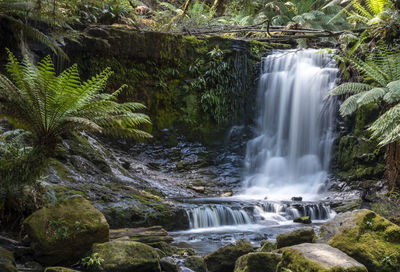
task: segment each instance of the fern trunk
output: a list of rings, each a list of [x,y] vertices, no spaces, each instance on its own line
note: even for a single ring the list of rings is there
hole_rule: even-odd
[[[388,181],[389,189],[389,190],[396,191],[400,190],[400,143],[398,142],[393,142],[395,143],[388,144],[386,148],[386,177]]]

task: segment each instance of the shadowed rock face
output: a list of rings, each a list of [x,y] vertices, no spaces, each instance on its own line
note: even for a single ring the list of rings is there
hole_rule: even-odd
[[[364,265],[361,264],[341,251],[326,244],[318,244],[304,243],[283,249],[283,257],[282,261],[279,265],[279,268],[287,268],[295,271],[339,271],[366,272],[367,270]],[[301,270],[297,269],[301,267]]]

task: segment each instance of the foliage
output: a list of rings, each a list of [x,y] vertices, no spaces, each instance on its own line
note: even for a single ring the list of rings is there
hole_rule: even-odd
[[[110,94],[100,93],[105,89],[107,80],[112,74],[109,68],[84,83],[80,81],[77,65],[72,66],[56,76],[54,66],[50,57],[46,57],[35,66],[25,57],[23,62],[19,63],[12,53],[8,50],[9,61],[6,67],[14,83],[4,75],[0,75],[0,114],[18,126],[31,132],[34,139],[34,147],[40,147],[44,149],[47,157],[51,156],[63,133],[74,131],[87,130],[123,137],[146,138],[151,136],[138,128],[142,125],[151,123],[147,115],[132,112],[146,107],[139,103],[132,102],[120,104],[116,101],[118,96],[126,86],[125,85]]]
[[[67,1],[61,1],[59,9],[63,10],[63,11],[67,17],[71,18],[70,20],[77,23],[88,24],[97,24],[95,23],[107,24],[120,23],[135,24],[135,19],[132,13],[133,12],[133,8],[128,1],[113,0],[99,1],[75,0],[69,0]]]
[[[60,47],[56,45],[52,39],[51,39],[38,29],[32,26],[30,20],[39,20],[47,22],[54,22],[57,20],[48,20],[49,18],[45,16],[45,14],[41,12],[40,7],[37,6],[33,0],[28,1],[12,0],[0,0],[0,17],[4,17],[8,19],[11,23],[15,31],[16,35],[23,35],[19,38],[24,41],[25,36],[39,42],[43,44],[52,50],[56,54],[68,59],[67,55],[65,53]]]
[[[200,98],[203,111],[210,114],[217,123],[223,123],[233,118],[232,113],[235,112],[235,103],[238,95],[236,86],[234,84],[235,80],[236,80],[232,72],[232,68],[230,63],[224,59],[224,54],[222,50],[217,47],[208,53],[209,59],[207,63],[200,60],[198,60],[188,69],[192,72],[200,72],[201,74],[197,79],[191,82],[191,87],[202,91],[199,92],[202,93]],[[203,68],[206,72],[201,72]]]
[[[372,133],[372,137],[378,139],[380,145],[386,145],[400,139],[400,106],[397,104],[400,100],[400,53],[397,48],[392,50],[380,46],[380,48],[367,57],[365,62],[357,57],[339,57],[343,61],[347,61],[353,65],[363,76],[364,83],[355,83],[351,82],[342,84],[330,92],[329,95],[338,95],[351,94],[342,104],[340,108],[341,115],[345,116],[352,113],[364,105],[371,103],[380,103],[385,108],[392,107],[384,113],[373,123],[369,129]]]
[[[93,270],[95,271],[101,267],[101,265],[104,261],[105,260],[98,256],[98,253],[92,253],[91,255],[84,258],[82,258],[81,263],[83,266],[91,270]]]

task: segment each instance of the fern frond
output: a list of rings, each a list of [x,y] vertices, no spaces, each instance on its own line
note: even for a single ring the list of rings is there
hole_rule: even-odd
[[[341,115],[344,116],[349,115],[356,111],[358,108],[358,104],[357,102],[359,98],[364,94],[362,93],[357,93],[347,98],[341,105],[339,110]]]
[[[355,94],[368,91],[372,89],[373,89],[373,87],[367,84],[361,83],[351,82],[347,82],[349,83],[344,83],[338,86],[334,89],[329,92],[326,97],[331,96],[343,95],[348,94]]]

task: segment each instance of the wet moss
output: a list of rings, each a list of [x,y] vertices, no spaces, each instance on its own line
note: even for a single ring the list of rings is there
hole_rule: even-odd
[[[330,245],[339,249],[366,266],[369,272],[379,272],[377,271],[394,272],[400,270],[400,244],[399,239],[400,227],[392,223],[386,219],[368,210],[361,210],[352,221],[352,225],[337,233],[329,242]]]

